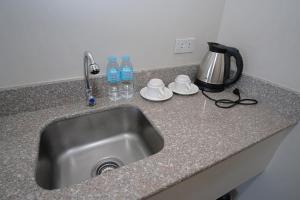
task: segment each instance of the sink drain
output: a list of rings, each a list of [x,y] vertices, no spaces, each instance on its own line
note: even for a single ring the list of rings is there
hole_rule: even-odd
[[[116,158],[113,158],[109,157],[111,158],[106,158],[102,160],[98,163],[97,164],[92,171],[92,175],[93,177],[96,176],[101,175],[101,174],[112,170],[120,167],[124,165],[124,163],[120,160]]]

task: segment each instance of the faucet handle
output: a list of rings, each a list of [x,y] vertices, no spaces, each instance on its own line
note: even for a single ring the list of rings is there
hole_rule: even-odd
[[[89,96],[87,101],[89,102],[87,102],[88,106],[94,106],[96,104],[96,100],[94,96],[90,95]]]
[[[90,106],[94,106],[96,103],[96,99],[92,94],[92,90],[90,89],[86,89],[86,93],[87,105]]]

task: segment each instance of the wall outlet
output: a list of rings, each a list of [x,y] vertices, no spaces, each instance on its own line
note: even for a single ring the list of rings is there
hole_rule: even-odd
[[[174,53],[189,53],[193,52],[195,44],[195,38],[192,37],[188,38],[176,39],[175,44]]]

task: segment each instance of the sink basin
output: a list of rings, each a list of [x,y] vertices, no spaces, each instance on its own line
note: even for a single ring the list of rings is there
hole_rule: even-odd
[[[122,166],[142,159],[158,152],[163,148],[164,142],[161,136],[145,116],[138,108],[130,106],[122,106],[94,113],[91,113],[67,119],[59,120],[51,123],[42,131],[40,141],[38,158],[35,177],[38,185],[45,189],[55,189],[74,184]]]

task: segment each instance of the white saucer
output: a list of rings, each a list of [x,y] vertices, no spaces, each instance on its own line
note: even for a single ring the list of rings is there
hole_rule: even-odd
[[[140,90],[140,95],[144,98],[151,101],[164,101],[169,99],[173,96],[173,92],[168,88],[166,87],[164,88],[165,92],[165,97],[163,98],[152,97],[147,94],[147,87],[145,87]]]
[[[175,88],[175,82],[173,82],[169,84],[168,87],[168,88],[174,92],[175,93],[183,95],[190,95],[198,93],[199,89],[195,84],[191,84],[191,89],[189,90],[181,91],[177,91]]]

